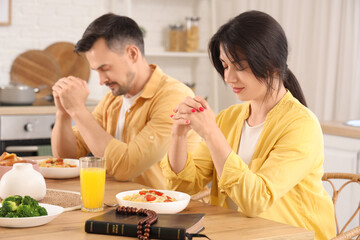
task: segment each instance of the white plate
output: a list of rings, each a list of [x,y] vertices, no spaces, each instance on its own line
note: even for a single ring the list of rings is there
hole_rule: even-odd
[[[65,158],[63,159],[64,163],[69,163],[75,165],[77,165],[77,167],[68,168],[64,168],[48,167],[50,168],[44,167],[39,167],[39,170],[42,175],[46,178],[61,179],[71,178],[78,177],[80,173],[79,166],[79,160],[77,159],[69,159]],[[39,163],[48,159],[42,159],[37,161],[39,161]]]
[[[18,218],[8,218],[0,217],[0,227],[18,228],[22,228],[38,226],[46,224],[53,220],[55,218],[64,211],[64,208],[57,206],[48,204],[44,204],[40,203],[39,205],[43,207],[47,210],[48,214],[49,215],[36,217]],[[0,206],[1,208],[1,203]]]
[[[140,190],[136,190],[121,192],[116,195],[117,202],[118,202],[120,206],[127,206],[146,209],[150,209],[158,213],[164,214],[168,214],[177,213],[185,209],[188,204],[190,200],[190,195],[181,192],[175,191],[165,190],[161,190],[153,189],[159,191],[171,197],[176,199],[178,201],[170,202],[157,203],[145,202],[137,202],[125,200],[123,200],[123,197],[131,195],[138,193],[141,189]]]

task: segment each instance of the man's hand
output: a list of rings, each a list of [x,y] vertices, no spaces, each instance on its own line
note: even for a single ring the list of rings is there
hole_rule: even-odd
[[[89,94],[89,90],[86,81],[76,77],[70,76],[68,77],[62,78],[55,83],[53,87],[52,86],[56,106],[57,106],[59,111],[66,111],[70,115],[79,110],[85,107],[85,102]]]
[[[64,108],[61,103],[60,98],[57,92],[53,90],[52,94],[53,94],[55,104],[57,108],[58,112],[59,113],[65,116],[65,115],[69,115],[68,114]],[[53,87],[54,89],[54,86]]]

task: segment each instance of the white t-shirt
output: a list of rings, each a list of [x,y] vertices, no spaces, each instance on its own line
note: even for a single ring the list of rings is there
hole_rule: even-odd
[[[241,135],[241,139],[239,145],[237,154],[239,155],[246,164],[249,164],[257,143],[262,130],[264,125],[264,122],[256,126],[252,127],[248,125],[247,121],[245,121],[242,131]]]
[[[264,125],[264,122],[256,126],[252,127],[248,125],[247,121],[245,121],[242,131],[241,135],[241,139],[239,145],[237,154],[239,155],[246,164],[249,164],[253,154],[260,135]],[[228,197],[227,196],[226,201],[227,205],[229,208],[237,210],[238,206]]]
[[[140,97],[141,92],[139,92],[139,93],[129,98],[125,97],[125,94],[123,97],[123,102],[120,110],[119,115],[117,126],[115,134],[115,138],[121,140],[119,141],[123,141],[122,138],[123,129],[126,115],[126,113],[134,103],[136,100],[139,95]]]

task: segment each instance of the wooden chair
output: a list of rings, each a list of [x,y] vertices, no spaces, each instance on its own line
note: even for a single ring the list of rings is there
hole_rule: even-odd
[[[360,184],[360,174],[342,173],[324,173],[322,180],[330,183],[333,192],[332,197],[335,212],[335,216],[337,236],[331,240],[339,240],[352,239],[355,237],[356,240],[360,240],[360,226],[358,226],[348,231],[344,232],[346,228],[353,219],[358,215],[359,219],[359,225],[360,223],[360,201],[357,208],[349,219],[341,229],[340,229],[336,215],[336,208],[335,208],[339,194],[345,187],[351,183],[355,183]],[[198,193],[191,196],[191,200],[198,200],[203,202],[208,203],[209,200],[210,190],[209,188],[205,188]],[[337,190],[333,181],[334,179],[342,179],[347,181],[340,186]]]
[[[339,226],[338,221],[336,215],[336,205],[338,197],[340,193],[344,188],[345,187],[351,183],[355,183],[360,184],[360,174],[342,173],[324,173],[322,180],[330,183],[331,186],[333,191],[332,198],[334,206],[335,212],[335,216],[337,235],[336,237],[331,240],[336,240],[353,239],[355,236],[356,238],[354,239],[358,240],[360,239],[360,201],[357,208],[349,219],[341,229],[339,231]],[[344,232],[346,228],[349,224],[356,216],[357,215],[359,215],[359,226],[345,232]],[[346,181],[345,183],[341,183],[343,184],[337,190],[333,182],[334,179],[342,179]]]
[[[210,197],[210,189],[207,187],[204,188],[204,189],[197,193],[193,195],[191,195],[191,200],[197,200],[205,203],[209,203]]]

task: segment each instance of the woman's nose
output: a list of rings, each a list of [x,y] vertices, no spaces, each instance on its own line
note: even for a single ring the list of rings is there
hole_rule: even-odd
[[[224,77],[226,83],[228,83],[228,84],[237,82],[237,78],[235,73],[233,72],[235,71],[229,70],[225,72]]]

